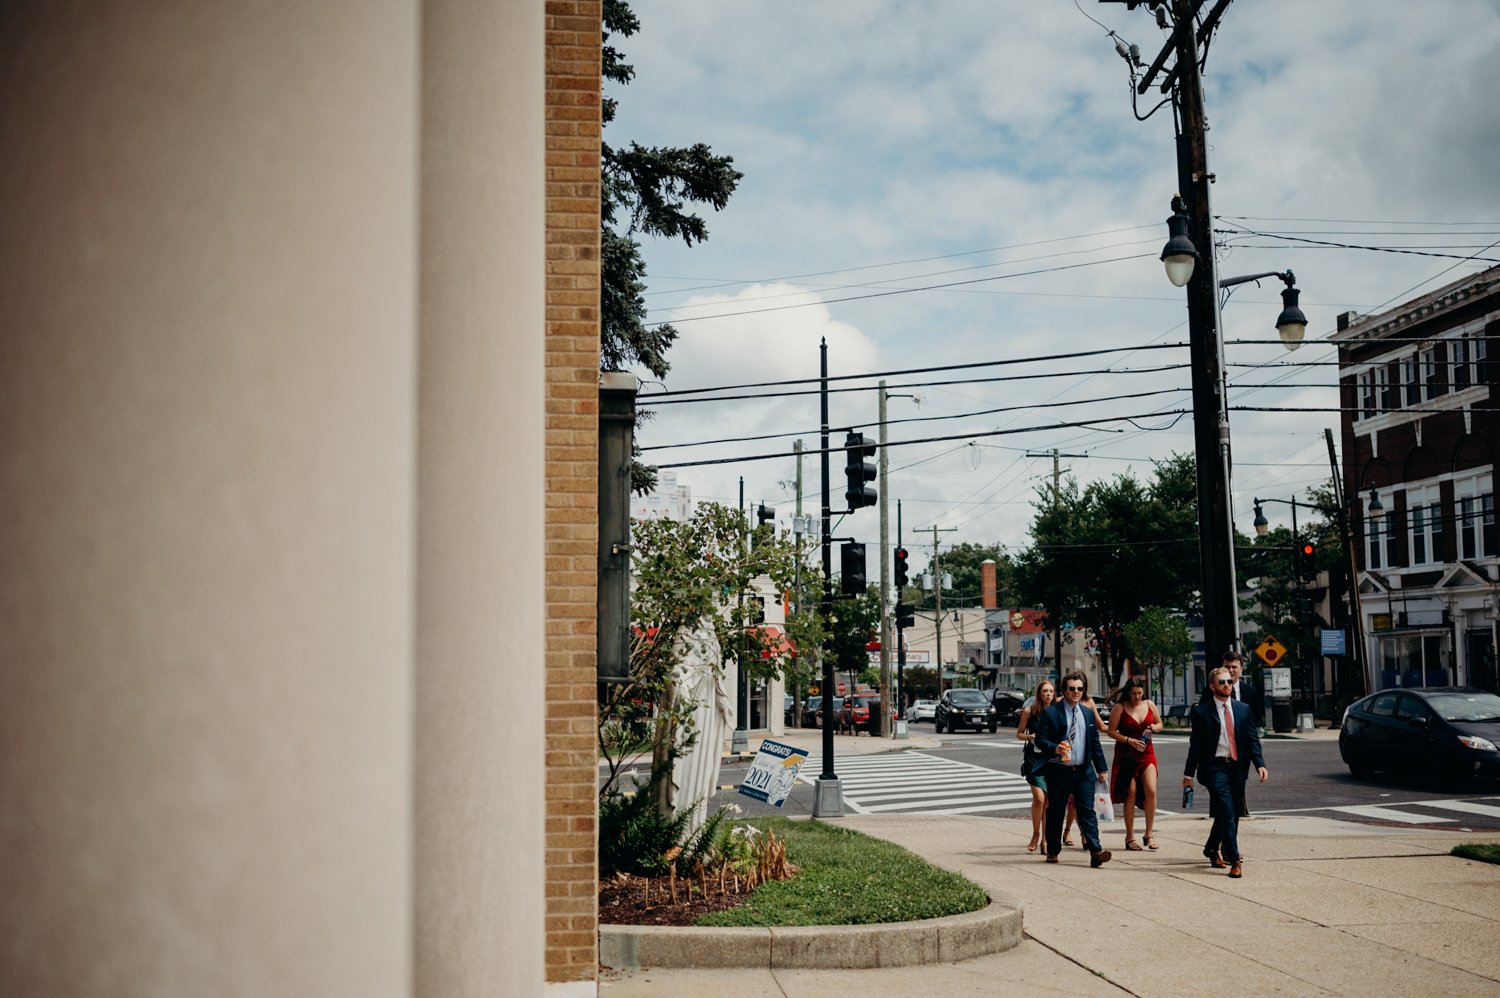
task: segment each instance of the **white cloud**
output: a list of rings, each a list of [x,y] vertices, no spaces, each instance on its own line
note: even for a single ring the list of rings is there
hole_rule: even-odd
[[[1069,3],[989,2],[714,5],[675,0],[636,0],[642,34],[619,42],[638,70],[609,138],[674,145],[706,140],[747,174],[726,211],[710,217],[711,239],[697,247],[648,242],[653,309],[693,302],[718,312],[791,302],[764,294],[806,293],[813,306],[687,324],[671,356],[673,389],[817,375],[817,338],[828,335],[836,365],[893,370],[1185,340],[1185,308],[1155,260],[1176,178],[1170,108],[1141,123],[1131,113],[1127,71],[1104,32]],[[1209,50],[1206,80],[1215,212],[1249,228],[1349,243],[1482,245],[1500,238],[1500,192],[1490,176],[1500,156],[1500,106],[1490,96],[1500,63],[1500,4],[1484,0],[1349,5],[1260,0],[1231,5]],[[948,539],[1024,541],[1035,484],[1051,475],[1051,461],[1024,455],[1053,448],[1090,456],[1062,462],[1083,479],[1152,470],[1148,460],[1193,447],[1189,418],[1156,433],[1129,423],[893,448],[891,496],[904,500],[906,526],[960,526]],[[1182,409],[1187,373],[1067,375],[1071,372],[1156,366],[1175,359],[1163,350],[951,373],[945,380],[1052,370],[1051,378],[928,386],[921,414],[968,417],[891,426],[892,440]],[[1243,235],[1224,238],[1221,275],[1294,268],[1314,338],[1332,331],[1338,313],[1395,303],[1479,266],[1448,259],[1302,246]],[[1326,477],[1322,426],[1338,424],[1336,414],[1234,413],[1237,511],[1248,524],[1249,496],[1268,489],[1297,490]],[[647,434],[660,441],[817,429],[816,396],[666,409]],[[1334,406],[1334,368],[1230,367],[1230,383],[1306,385],[1255,390],[1253,404]],[[1224,310],[1226,339],[1272,339],[1280,282],[1240,287]],[[743,472],[749,500],[777,498],[790,461],[686,471],[706,493],[734,499]],[[1162,40],[1148,13],[1089,1],[1082,8],[1153,57]],[[1225,347],[1232,365],[1331,359],[1331,352],[1311,344],[1292,356],[1275,344]],[[835,397],[833,425],[873,420],[873,393]],[[1067,270],[891,296],[884,291],[1067,266]],[[1134,394],[1140,398],[982,415],[984,409]],[[1391,234],[1415,230],[1396,222],[1438,222],[1431,237]],[[653,454],[703,458],[737,450],[721,447]],[[873,537],[873,514],[860,513],[845,526]],[[1139,252],[1145,259],[1070,267]],[[1173,415],[1136,419],[1140,426],[1167,426]],[[706,299],[702,284],[739,280]],[[910,401],[894,401],[891,418],[912,414]],[[815,462],[806,462],[806,492],[816,489]],[[892,375],[893,384],[940,378]]]

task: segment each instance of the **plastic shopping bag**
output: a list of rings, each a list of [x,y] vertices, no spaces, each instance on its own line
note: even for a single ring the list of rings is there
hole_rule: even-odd
[[[1115,821],[1114,807],[1107,789],[1097,789],[1095,797],[1095,809],[1099,826],[1111,824]]]

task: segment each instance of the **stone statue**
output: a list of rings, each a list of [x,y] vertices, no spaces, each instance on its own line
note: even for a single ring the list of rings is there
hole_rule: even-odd
[[[717,787],[725,733],[733,721],[734,705],[723,684],[721,646],[711,622],[704,617],[693,627],[679,632],[672,647],[676,664],[671,676],[676,704],[691,705],[691,728],[679,732],[679,745],[689,729],[698,735],[692,746],[674,761],[669,802],[674,811],[691,806],[694,812],[688,824],[689,831],[696,831],[707,818],[707,799]]]

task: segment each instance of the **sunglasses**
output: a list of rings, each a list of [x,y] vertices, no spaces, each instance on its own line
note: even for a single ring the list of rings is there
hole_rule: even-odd
[[[1218,685],[1233,685],[1233,679],[1219,679],[1214,681]]]
[[[1074,685],[1070,685],[1065,687],[1065,692],[1082,692],[1085,688],[1082,686]]]

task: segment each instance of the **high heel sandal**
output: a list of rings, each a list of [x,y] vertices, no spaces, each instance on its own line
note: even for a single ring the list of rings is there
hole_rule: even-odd
[[[1071,847],[1076,844],[1071,836],[1071,828],[1065,828],[1063,838],[1063,844],[1066,846]]]
[[[1142,851],[1142,845],[1133,837],[1127,839],[1125,847],[1129,851]]]
[[[1038,847],[1038,836],[1033,835],[1027,847],[1027,852],[1035,852]]]
[[[1153,833],[1147,833],[1144,837],[1144,843],[1146,848],[1154,851],[1159,848]]]

